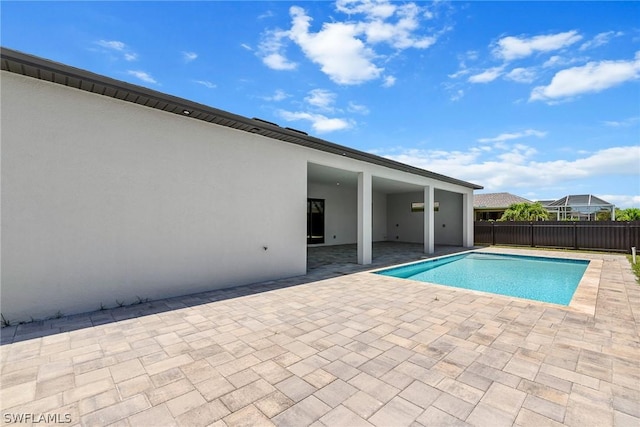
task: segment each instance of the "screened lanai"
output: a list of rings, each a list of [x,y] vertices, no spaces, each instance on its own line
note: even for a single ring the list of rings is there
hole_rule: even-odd
[[[615,220],[615,205],[590,194],[588,195],[569,195],[555,201],[543,203],[544,207],[550,212],[550,219],[565,220],[598,220],[598,213],[608,213],[611,220]]]

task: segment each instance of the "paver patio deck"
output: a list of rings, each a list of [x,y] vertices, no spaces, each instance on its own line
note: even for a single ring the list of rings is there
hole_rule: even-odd
[[[555,305],[380,276],[348,263],[327,265],[319,261],[307,276],[153,302],[2,328],[0,401],[3,425],[13,424],[17,417],[30,417],[25,424],[46,425],[43,418],[66,425],[171,426],[423,426],[457,425],[492,426],[640,426],[640,289],[624,255],[547,252],[551,255],[602,260],[602,267],[594,314]],[[402,249],[377,259],[377,265],[403,260]],[[415,259],[420,249],[406,247],[404,260]],[[530,254],[530,250],[498,249],[502,252]]]

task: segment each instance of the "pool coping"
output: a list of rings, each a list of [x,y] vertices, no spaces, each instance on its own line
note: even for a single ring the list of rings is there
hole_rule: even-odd
[[[511,255],[532,256],[547,258],[589,261],[586,269],[577,287],[569,304],[565,305],[481,291],[448,286],[430,282],[423,282],[441,288],[452,289],[462,292],[467,292],[495,296],[544,305],[594,316],[595,314],[603,264],[603,260],[591,257],[586,253],[580,253],[554,252],[542,250],[532,250],[500,247],[502,248],[477,248],[466,251],[418,260],[374,269],[366,272],[373,274],[378,272],[395,268],[473,252],[480,252]],[[391,279],[404,281],[412,279],[397,278],[392,276],[385,276]]]

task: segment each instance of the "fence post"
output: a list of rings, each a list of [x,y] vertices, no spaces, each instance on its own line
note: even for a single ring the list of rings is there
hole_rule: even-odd
[[[491,237],[492,245],[495,246],[495,222],[491,222]]]
[[[530,245],[531,247],[535,247],[534,242],[534,231],[533,222],[531,221],[529,222],[530,230]]]
[[[574,249],[577,250],[578,248],[578,234],[577,229],[578,229],[576,220],[573,222],[574,236]]]

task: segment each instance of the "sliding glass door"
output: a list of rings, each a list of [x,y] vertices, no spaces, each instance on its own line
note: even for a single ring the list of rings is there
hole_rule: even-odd
[[[320,244],[325,242],[324,233],[324,199],[307,199],[307,244]]]

